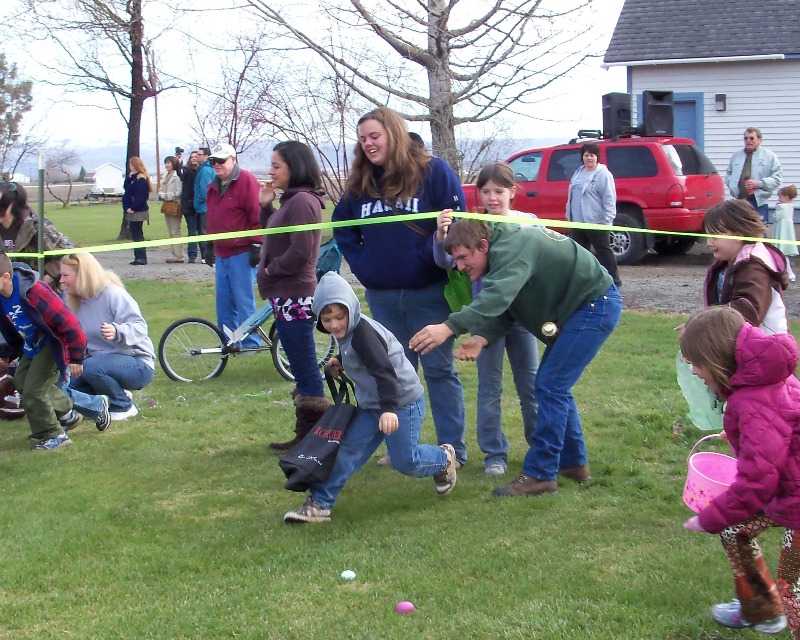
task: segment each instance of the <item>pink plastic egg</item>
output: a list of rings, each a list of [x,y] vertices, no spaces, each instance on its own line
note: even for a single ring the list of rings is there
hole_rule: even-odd
[[[400,601],[396,606],[396,612],[400,614],[405,614],[413,612],[415,608],[412,602],[406,601]]]

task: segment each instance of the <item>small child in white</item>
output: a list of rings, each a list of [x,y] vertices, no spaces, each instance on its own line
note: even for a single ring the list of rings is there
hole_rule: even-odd
[[[791,283],[795,282],[795,276],[790,263],[790,256],[797,256],[800,252],[797,245],[792,243],[796,241],[794,225],[794,208],[792,202],[797,195],[796,185],[791,184],[780,188],[778,192],[779,204],[776,205],[771,232],[771,238],[786,241],[774,244],[786,257],[786,269]]]
[[[285,514],[284,521],[291,523],[317,523],[329,521],[331,510],[348,479],[365,464],[384,440],[394,469],[405,475],[416,477],[433,476],[437,494],[442,495],[452,492],[457,480],[455,450],[449,443],[439,446],[418,444],[425,410],[424,389],[415,370],[405,355],[403,347],[391,332],[374,320],[362,315],[359,301],[349,284],[338,274],[330,271],[322,277],[314,293],[313,310],[318,317],[318,329],[333,335],[340,350],[339,356],[328,363],[335,377],[342,367],[354,383],[358,405],[356,415],[344,434],[334,466],[328,481],[311,485],[310,495],[300,509]]]

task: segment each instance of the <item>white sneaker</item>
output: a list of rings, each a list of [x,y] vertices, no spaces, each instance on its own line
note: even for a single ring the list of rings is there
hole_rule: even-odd
[[[485,467],[485,475],[492,477],[504,475],[506,472],[506,467],[499,463],[495,463],[489,465]]]
[[[759,632],[767,634],[776,634],[782,632],[787,626],[787,618],[783,615],[773,620],[757,623],[750,623],[741,616],[741,606],[738,599],[735,599],[730,602],[714,605],[711,609],[711,616],[714,621],[723,626],[731,628],[751,628]]]
[[[128,410],[120,412],[109,412],[110,417],[111,421],[122,421],[135,416],[138,414],[138,409],[133,403]]]

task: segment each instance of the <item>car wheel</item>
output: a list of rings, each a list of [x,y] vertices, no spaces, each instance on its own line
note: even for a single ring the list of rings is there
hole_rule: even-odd
[[[629,232],[621,230],[610,231],[610,246],[616,257],[618,265],[628,265],[636,263],[644,254],[646,250],[646,240],[644,234],[639,232]],[[618,212],[614,221],[614,226],[619,226],[635,228],[640,228],[642,226],[634,216],[626,212]]]
[[[689,252],[696,242],[696,237],[678,236],[671,236],[658,239],[654,245],[654,249],[659,255],[670,256],[675,256],[684,255]]]

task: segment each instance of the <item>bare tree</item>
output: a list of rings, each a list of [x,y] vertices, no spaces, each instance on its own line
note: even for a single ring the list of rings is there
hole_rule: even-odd
[[[31,97],[32,83],[18,79],[16,64],[9,64],[4,54],[0,52],[0,172],[12,176],[24,154],[19,154],[17,146],[21,139],[21,125],[23,117],[31,109],[32,95]]]
[[[26,24],[30,25],[25,37],[54,43],[61,54],[53,59],[46,58],[47,48],[37,62],[50,72],[40,80],[78,94],[96,95],[100,92],[107,94],[122,117],[127,128],[127,151],[124,165],[130,157],[140,156],[140,141],[141,121],[145,100],[170,87],[157,86],[154,82],[156,75],[153,70],[146,70],[146,56],[156,36],[146,39],[143,11],[145,0],[22,0],[27,11]],[[130,237],[123,217],[119,238]],[[160,25],[160,29],[165,29],[168,25]],[[97,101],[90,106],[98,106]]]
[[[47,158],[45,166],[45,186],[52,197],[61,203],[64,208],[69,206],[73,187],[74,171],[81,161],[80,156],[73,149],[69,147],[67,142],[62,142],[57,146],[47,151]],[[66,193],[62,198],[63,190],[54,191],[52,187],[54,183],[64,183],[65,181],[68,186]]]
[[[327,18],[325,39],[318,39],[300,24],[320,24],[321,18],[289,18],[283,5],[269,0],[246,0],[258,15],[283,29],[287,39],[316,53],[353,91],[372,104],[393,106],[410,121],[426,121],[430,125],[434,151],[455,168],[460,168],[455,133],[456,125],[486,121],[526,103],[540,90],[564,76],[593,54],[576,49],[575,39],[585,35],[592,27],[581,27],[577,18],[594,0],[578,0],[561,5],[540,0],[494,0],[484,4],[480,15],[475,13],[476,4],[452,0],[416,0],[408,3],[395,0],[321,0],[323,16]],[[348,47],[334,46],[335,42],[348,42]],[[370,51],[365,61],[363,51]]]
[[[277,82],[274,65],[270,65],[264,54],[268,52],[264,44],[266,33],[253,36],[241,35],[233,38],[235,44],[232,50],[221,54],[223,59],[218,82],[214,85],[209,83],[209,78],[204,78],[204,84],[197,87],[206,95],[204,114],[200,115],[200,110],[196,108],[198,123],[194,130],[204,139],[230,143],[240,153],[244,152],[263,136],[267,125],[264,116],[266,103]]]
[[[338,200],[343,191],[348,168],[347,144],[352,140],[359,111],[365,102],[348,85],[333,73],[321,74],[307,65],[293,63],[290,56],[269,46],[269,38],[261,35],[256,37],[240,36],[236,39],[238,49],[228,54],[218,83],[212,86],[214,79],[205,78],[205,83],[196,85],[195,132],[201,140],[228,141],[241,153],[253,147],[256,142],[272,139],[295,139],[305,143],[315,151],[324,175],[324,188],[331,200]]]

